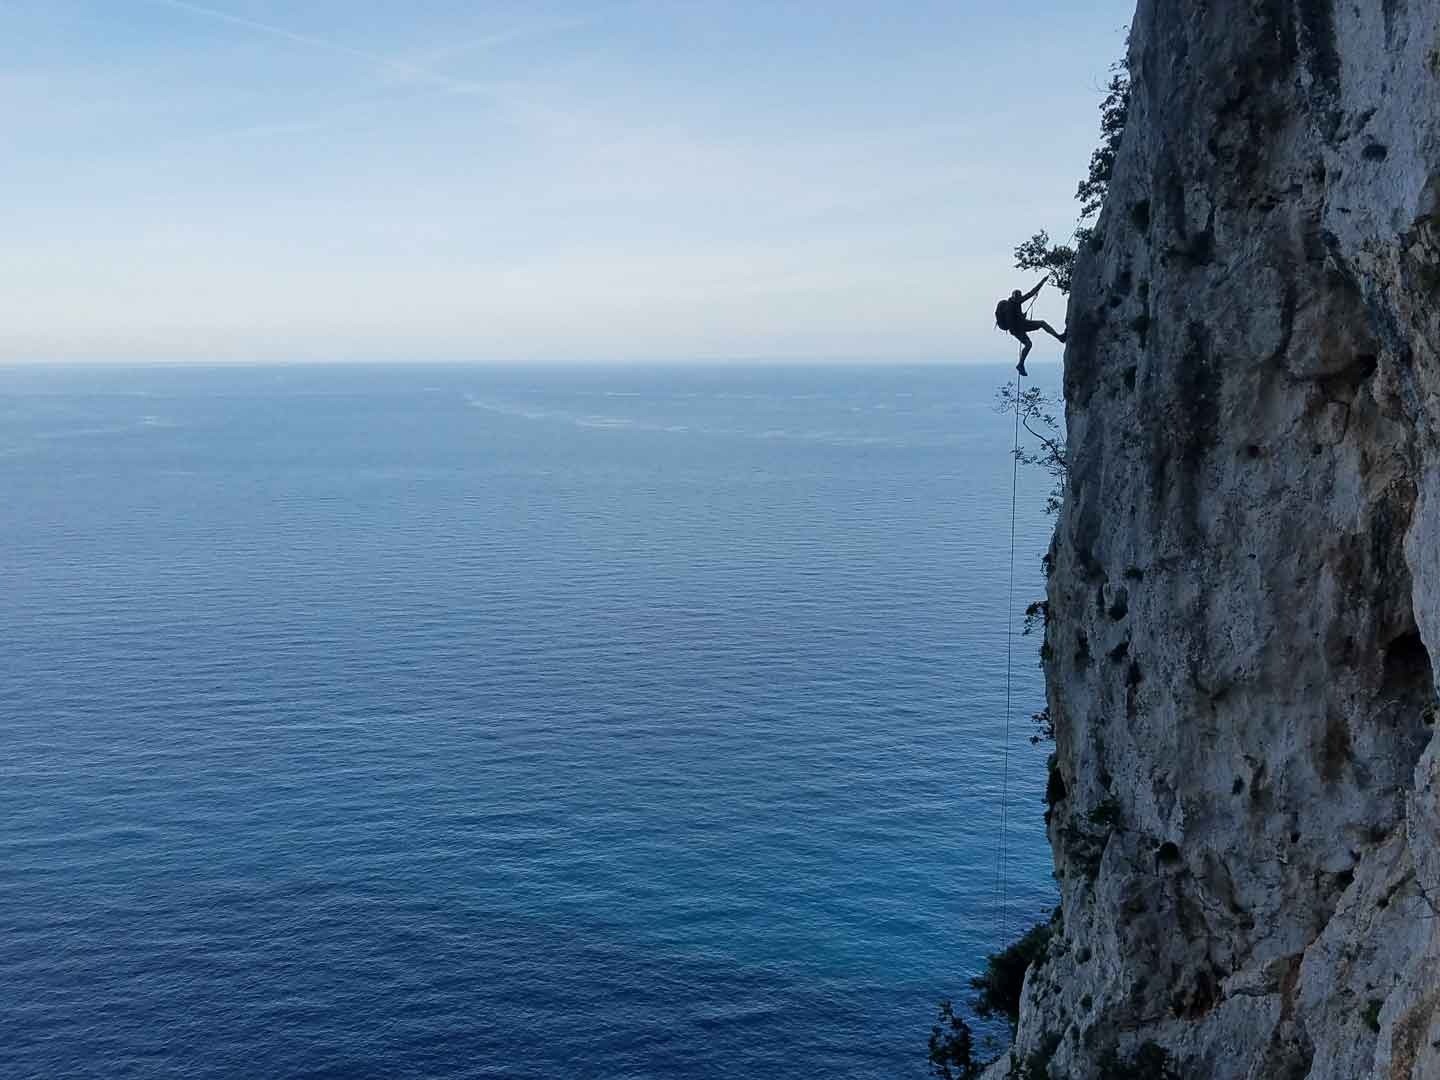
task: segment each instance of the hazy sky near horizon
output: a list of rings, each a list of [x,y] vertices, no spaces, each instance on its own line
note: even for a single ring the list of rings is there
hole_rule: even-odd
[[[993,299],[1026,280],[1011,270],[1012,247],[1040,227],[1062,235],[1075,223],[1074,190],[1097,140],[1099,100],[1109,64],[1119,56],[1133,0],[1003,5],[962,0],[591,0],[0,0],[0,95],[6,240],[0,262],[0,361],[323,360],[1002,359],[1012,351],[992,325]],[[1064,304],[1047,292],[1037,313],[1059,321]]]

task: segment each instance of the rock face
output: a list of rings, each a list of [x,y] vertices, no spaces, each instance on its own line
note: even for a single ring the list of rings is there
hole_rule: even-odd
[[[1440,647],[1440,3],[1417,0],[1141,0],[1131,31],[1132,107],[1095,248],[1083,254],[1071,303],[1067,375],[1070,483],[1053,546],[1046,670],[1056,738],[1050,834],[1063,895],[1063,930],[1027,983],[1014,1060],[1050,1061],[1050,1077],[1103,1077],[1107,1052],[1123,1061],[1148,1041],[1167,1049],[1180,1077],[1440,1079],[1440,751],[1432,658]]]

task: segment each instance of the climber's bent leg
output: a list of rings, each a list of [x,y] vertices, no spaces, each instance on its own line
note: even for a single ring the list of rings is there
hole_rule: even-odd
[[[1028,374],[1025,367],[1025,361],[1033,347],[1033,343],[1025,331],[1018,331],[1013,334],[1022,344],[1019,360],[1017,367],[1017,371],[1023,376]]]

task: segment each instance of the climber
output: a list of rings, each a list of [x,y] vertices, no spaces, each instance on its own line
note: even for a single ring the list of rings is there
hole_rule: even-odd
[[[1056,332],[1047,322],[1028,319],[1024,307],[1025,302],[1034,298],[1048,280],[1048,275],[1029,292],[1023,294],[1018,290],[1013,291],[1010,297],[997,303],[995,316],[997,327],[1009,333],[1023,344],[1016,370],[1026,377],[1025,361],[1033,346],[1028,332],[1036,330],[1043,330],[1062,343],[1066,341],[1066,332]]]

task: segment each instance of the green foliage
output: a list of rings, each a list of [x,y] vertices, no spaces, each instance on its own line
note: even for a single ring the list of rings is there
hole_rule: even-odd
[[[1098,213],[1103,205],[1113,173],[1120,143],[1129,115],[1131,88],[1128,70],[1122,62],[1112,66],[1112,77],[1101,105],[1101,144],[1092,154],[1088,175],[1078,186],[1076,198],[1081,202],[1081,218],[1088,218]]]
[[[1053,933],[1050,924],[1042,923],[1033,927],[1021,938],[1004,949],[987,957],[985,973],[971,980],[971,987],[978,992],[973,1000],[976,1014],[985,1017],[1004,1015],[1014,1027],[1018,1022],[1021,995],[1026,971],[1033,965],[1038,968],[1044,961]]]
[[[1041,389],[1033,386],[1017,393],[1017,386],[1008,383],[996,389],[995,411],[1008,415],[1018,412],[1021,425],[1035,441],[1034,445],[1021,445],[1013,451],[1020,464],[1039,466],[1051,476],[1052,486],[1047,498],[1046,513],[1056,514],[1063,503],[1065,479],[1068,473],[1068,463],[1062,419],[1063,401],[1045,394]]]
[[[1015,248],[1015,265],[1017,269],[1028,271],[1040,271],[1050,275],[1050,283],[1063,293],[1068,294],[1073,286],[1073,273],[1078,251],[1074,246],[1053,244],[1047,231],[1041,230]]]
[[[1103,246],[1103,240],[1095,227],[1083,225],[1077,225],[1073,234],[1074,245],[1078,251],[1088,247],[1093,251],[1099,252]]]
[[[1044,742],[1054,743],[1055,739],[1055,731],[1053,719],[1047,707],[1033,714],[1031,719],[1035,729],[1030,738],[1031,745],[1038,745]]]
[[[1016,269],[1028,271],[1041,271],[1050,275],[1052,284],[1067,296],[1073,287],[1075,265],[1079,251],[1086,246],[1099,247],[1099,238],[1094,228],[1086,224],[1104,205],[1130,109],[1131,87],[1128,69],[1122,60],[1112,67],[1112,77],[1100,106],[1101,118],[1101,142],[1092,154],[1087,175],[1078,185],[1076,197],[1081,204],[1080,219],[1068,244],[1053,243],[1047,231],[1038,232],[1015,248]]]
[[[973,1033],[964,1019],[954,1013],[952,1002],[946,1000],[941,1003],[936,1025],[932,1029],[929,1041],[929,1060],[932,1076],[945,1080],[972,1080],[980,1075],[983,1066],[974,1060],[974,1048]]]
[[[1037,628],[1042,629],[1049,624],[1049,607],[1048,600],[1042,600],[1031,602],[1026,608],[1022,633],[1027,636],[1033,633]]]
[[[1115,1047],[1108,1050],[1098,1061],[1100,1080],[1182,1080],[1167,1050],[1152,1041],[1148,1041],[1140,1045],[1132,1056],[1122,1059]]]
[[[1058,906],[1048,923],[1037,924],[1011,945],[987,957],[985,972],[969,982],[975,992],[970,1002],[975,1014],[987,1018],[1005,1016],[1013,1031],[1018,1022],[1021,996],[1027,969],[1043,966],[1054,938],[1064,933],[1063,912]],[[929,1039],[929,1059],[931,1075],[942,1080],[971,1080],[980,1076],[991,1061],[977,1060],[973,1030],[957,1012],[950,1000],[941,1002],[939,1014]],[[1028,1056],[1017,1077],[1033,1076],[1037,1080],[1046,1079],[1049,1062],[1059,1044],[1059,1038],[1041,1041],[1039,1051]],[[1011,1053],[1012,1067],[1021,1069]]]

